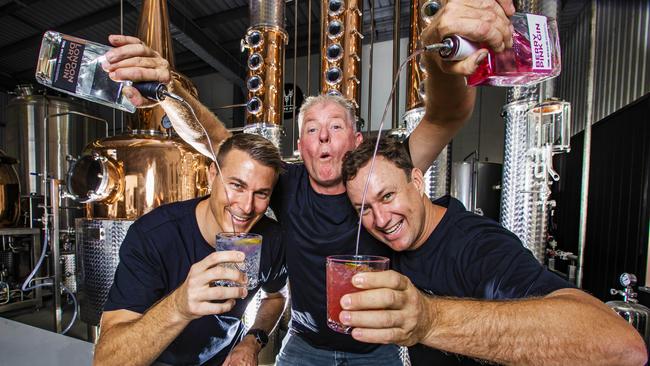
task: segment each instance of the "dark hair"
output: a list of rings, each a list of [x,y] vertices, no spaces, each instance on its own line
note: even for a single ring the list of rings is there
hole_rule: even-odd
[[[350,180],[354,179],[359,170],[371,160],[373,155],[377,138],[371,138],[364,141],[355,149],[347,153],[343,158],[342,171],[342,178],[344,183]],[[404,145],[396,139],[392,137],[382,137],[379,142],[377,156],[382,156],[387,160],[391,162],[404,172],[409,182],[411,178],[411,172],[414,167],[410,157]]]
[[[217,160],[220,166],[224,166],[223,162],[228,153],[234,149],[247,153],[251,158],[265,166],[272,168],[277,176],[283,172],[284,168],[284,164],[278,150],[270,141],[263,137],[258,135],[245,133],[241,133],[230,136],[221,142],[217,155]]]

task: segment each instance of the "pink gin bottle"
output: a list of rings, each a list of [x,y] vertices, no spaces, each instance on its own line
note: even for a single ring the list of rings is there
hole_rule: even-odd
[[[556,77],[561,72],[561,59],[557,25],[555,19],[533,14],[516,13],[510,18],[514,28],[513,39],[513,46],[497,54],[486,45],[473,43],[461,37],[454,35],[447,37],[442,41],[448,46],[441,49],[440,54],[445,60],[462,60],[481,48],[489,49],[488,55],[479,66],[475,73],[466,78],[469,86],[483,85],[506,86],[527,86]]]

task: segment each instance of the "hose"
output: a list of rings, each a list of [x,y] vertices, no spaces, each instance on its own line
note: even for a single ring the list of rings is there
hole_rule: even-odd
[[[47,230],[45,230],[44,243],[41,255],[33,270],[22,284],[21,289],[24,292],[33,290],[37,288],[49,286],[53,286],[53,283],[45,283],[39,284],[32,286],[27,286],[31,281],[40,268],[45,258],[49,241],[49,235]],[[77,315],[78,302],[75,296],[65,285],[61,284],[61,287],[72,297],[74,305],[74,310],[72,318],[70,322],[67,327],[63,330],[61,334],[66,334],[70,330],[76,319]]]

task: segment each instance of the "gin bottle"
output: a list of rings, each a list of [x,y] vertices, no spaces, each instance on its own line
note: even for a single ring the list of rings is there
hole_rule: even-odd
[[[105,59],[104,55],[111,47],[53,31],[46,31],[42,39],[35,77],[38,82],[53,89],[84,99],[129,112],[134,113],[136,109],[127,98],[122,95],[122,88],[126,85],[131,85],[131,81],[117,82],[109,78],[108,74],[102,67],[102,63]]]
[[[485,44],[477,44],[455,35],[446,38],[442,41],[448,46],[440,49],[440,55],[446,60],[461,60],[467,57],[480,48],[488,48],[488,55],[481,63],[475,72],[467,78],[468,85],[521,86],[531,85],[558,76],[561,70],[561,59],[558,33],[555,19],[533,14],[516,13],[510,18],[514,29],[513,38],[513,46],[499,53],[495,52]]]

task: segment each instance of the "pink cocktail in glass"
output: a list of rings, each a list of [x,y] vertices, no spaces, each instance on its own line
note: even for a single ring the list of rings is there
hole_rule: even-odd
[[[357,292],[362,290],[355,287],[351,282],[354,275],[361,272],[370,272],[383,271],[388,269],[389,259],[381,256],[359,255],[334,255],[327,257],[326,270],[327,300],[327,310],[328,326],[335,331],[347,334],[351,332],[351,327],[342,324],[339,319],[339,315],[341,311],[340,298],[346,294]]]

